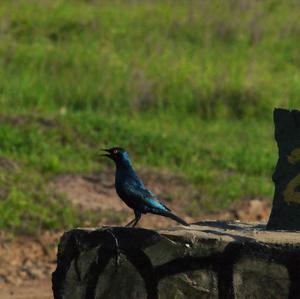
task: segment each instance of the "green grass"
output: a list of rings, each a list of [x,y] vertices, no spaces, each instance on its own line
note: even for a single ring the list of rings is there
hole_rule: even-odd
[[[273,140],[272,111],[274,105],[297,108],[300,94],[299,74],[300,58],[298,47],[300,24],[298,20],[300,5],[297,1],[208,0],[194,1],[134,1],[111,1],[7,0],[0,3],[0,103],[1,107],[0,128],[0,156],[16,161],[18,168],[10,171],[0,166],[0,209],[0,226],[20,230],[78,225],[84,217],[61,198],[56,198],[46,185],[54,176],[63,173],[88,173],[102,168],[93,161],[95,149],[104,146],[121,145],[129,149],[137,165],[166,169],[180,174],[196,188],[197,194],[186,205],[186,212],[196,214],[203,210],[216,210],[229,207],[233,202],[244,198],[263,197],[271,198],[273,190],[271,176],[276,160],[277,150]]]
[[[139,113],[145,111],[176,114],[181,113],[184,117],[199,116],[209,118],[218,116],[243,117],[270,117],[270,106],[282,104],[292,106],[297,103],[299,91],[298,69],[300,58],[296,44],[299,39],[300,26],[297,20],[300,10],[300,5],[295,1],[280,1],[268,0],[261,3],[249,0],[237,1],[180,1],[173,3],[166,1],[26,1],[2,1],[0,5],[1,29],[0,62],[2,66],[0,74],[1,101],[6,104],[12,102],[26,108],[45,109],[66,106],[73,110],[96,109],[121,113]]]
[[[77,112],[62,116],[49,113],[46,119],[28,114],[6,116],[6,123],[0,126],[0,155],[17,163],[16,169],[0,168],[1,178],[0,182],[6,193],[0,204],[1,216],[0,226],[32,231],[36,228],[56,228],[81,224],[85,218],[97,220],[93,215],[81,215],[76,209],[72,208],[50,188],[47,187],[52,178],[62,173],[91,173],[100,171],[106,161],[100,164],[95,161],[96,148],[121,144],[128,148],[137,167],[148,166],[159,169],[165,169],[181,175],[198,191],[185,205],[185,210],[181,212],[195,217],[204,211],[216,210],[229,207],[232,202],[243,198],[270,197],[273,189],[270,176],[276,159],[276,152],[271,132],[271,125],[264,122],[236,120],[232,121],[226,120],[211,121],[187,120],[184,126],[170,120],[145,116],[141,117],[137,116],[131,118],[116,116],[108,117],[105,113]]]

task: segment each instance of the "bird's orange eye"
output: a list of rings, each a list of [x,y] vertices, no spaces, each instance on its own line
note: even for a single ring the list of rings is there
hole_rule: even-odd
[[[118,152],[117,148],[116,150],[115,148],[113,151],[114,154],[117,154]]]

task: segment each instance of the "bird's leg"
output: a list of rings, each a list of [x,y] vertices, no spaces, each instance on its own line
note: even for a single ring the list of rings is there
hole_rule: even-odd
[[[136,221],[136,216],[134,219],[129,222],[129,223],[125,225],[125,227],[129,227],[130,226]]]
[[[139,212],[134,211],[135,215],[135,218],[128,223],[125,227],[128,227],[132,225],[132,227],[135,227],[136,223],[137,224],[141,217],[141,213]]]
[[[134,222],[132,226],[133,227],[135,227],[137,223],[138,223],[141,218],[141,213],[135,211],[135,217],[136,217]]]

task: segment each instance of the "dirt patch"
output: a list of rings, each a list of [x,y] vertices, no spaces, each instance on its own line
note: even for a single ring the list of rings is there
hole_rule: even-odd
[[[37,236],[14,236],[8,233],[1,232],[0,237],[0,299],[49,299],[53,298],[51,286],[51,275],[56,267],[56,259],[57,247],[59,239],[62,234],[61,232],[52,232],[46,231]]]
[[[62,175],[55,178],[51,185],[58,193],[62,194],[76,206],[84,210],[88,210],[99,211],[99,226],[104,225],[125,224],[134,218],[134,214],[118,196],[116,193],[114,185],[114,169],[108,168],[96,174],[78,175]],[[184,201],[181,197],[181,201],[172,200],[176,195],[189,187],[181,178],[167,172],[159,172],[151,170],[142,169],[138,172],[146,185],[155,193],[175,212],[180,215]],[[172,220],[152,215],[142,216],[141,225],[148,228],[155,227],[162,227],[171,225]],[[119,224],[120,217],[124,220]],[[186,218],[187,222],[193,218]],[[191,192],[186,193],[191,194]]]
[[[55,178],[51,184],[55,189],[58,192],[65,195],[67,199],[71,201],[74,205],[87,210],[105,210],[126,211],[131,212],[128,208],[120,199],[116,193],[114,186],[114,170],[110,168],[107,168],[100,172],[102,173],[82,175],[62,175]],[[180,177],[168,172],[162,172],[146,169],[140,169],[139,174],[147,186],[162,200],[172,209],[176,210],[180,210],[186,199],[181,196],[180,201],[175,198],[181,193],[189,195],[190,199],[196,191]]]
[[[234,205],[232,208],[222,211],[205,215],[204,219],[215,220],[237,220],[245,222],[250,221],[258,221],[267,222],[271,211],[271,202],[267,199],[252,199],[248,200],[245,200]]]
[[[49,279],[45,279],[41,280],[33,280],[24,282],[23,284],[19,286],[13,285],[8,285],[3,288],[0,288],[0,298],[3,299],[53,299],[51,280]]]
[[[271,202],[266,199],[253,199],[246,201],[242,202],[233,210],[233,214],[236,218],[237,219],[241,221],[261,221],[265,222],[268,220],[271,210]]]
[[[234,205],[229,209],[215,213],[205,213],[200,216],[192,217],[182,214],[186,209],[186,202],[190,201],[197,196],[197,191],[181,177],[169,172],[163,171],[157,171],[150,169],[141,169],[138,171],[145,184],[150,189],[172,209],[175,213],[191,222],[206,219],[240,220],[243,221],[267,221],[271,208],[269,199],[255,199],[245,200]],[[124,224],[133,218],[133,213],[120,199],[117,195],[114,186],[114,170],[109,167],[97,174],[83,175],[64,175],[56,177],[52,183],[57,192],[64,194],[74,205],[86,210],[105,211],[109,211],[116,214],[123,213],[125,219]],[[172,225],[172,220],[153,215],[146,215],[142,217],[141,225],[147,227],[162,227]],[[103,222],[99,219],[99,226],[106,224],[112,225],[111,220],[108,224]]]
[[[113,178],[110,180],[108,180],[108,175],[102,174],[98,176],[86,175],[64,175],[56,177],[53,183],[57,192],[65,195],[67,199],[71,201],[75,206],[88,210],[105,210],[112,209],[116,211],[119,211],[127,207],[118,197],[114,189],[113,184]]]
[[[0,288],[8,284],[15,285],[17,286],[22,284],[27,281],[46,279],[49,279],[50,276],[55,267],[56,259],[56,249],[61,233],[56,233],[47,231],[49,232],[43,232],[39,237],[21,236],[12,236],[2,231],[0,239]]]

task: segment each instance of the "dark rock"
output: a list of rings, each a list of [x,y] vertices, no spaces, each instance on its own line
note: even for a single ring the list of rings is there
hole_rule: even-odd
[[[300,111],[295,110],[275,109],[274,113],[275,135],[279,151],[279,157],[273,177],[273,180],[275,184],[275,191],[272,210],[268,224],[266,229],[275,230],[300,230],[300,148]]]
[[[145,299],[159,299],[218,298],[297,298],[300,292],[300,234],[292,232],[284,232],[266,231],[264,225],[245,224],[230,222],[217,222],[209,221],[186,227],[180,227],[157,231],[129,228],[105,228],[92,230],[78,229],[65,233],[61,240],[59,247],[57,268],[52,277],[54,299],[112,299],[116,298]]]

